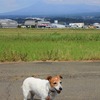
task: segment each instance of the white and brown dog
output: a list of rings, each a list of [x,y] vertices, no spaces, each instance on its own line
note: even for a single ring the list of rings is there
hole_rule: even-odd
[[[42,79],[31,77],[25,79],[23,83],[22,87],[24,98],[24,100],[27,100],[28,99],[28,95],[31,94],[31,100],[34,100],[33,96],[34,98],[34,94],[35,95],[39,96],[41,99],[42,100],[53,100],[56,95],[59,94],[62,90],[62,84],[61,86],[62,82],[61,83],[62,76],[58,75],[53,77],[52,76],[48,76],[47,79]]]

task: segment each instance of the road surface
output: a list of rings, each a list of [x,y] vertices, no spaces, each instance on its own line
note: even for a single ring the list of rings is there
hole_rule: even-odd
[[[62,93],[58,95],[55,99],[56,100],[100,100],[100,63],[99,61],[97,62],[29,62],[11,63],[1,63],[0,66],[0,100],[23,100],[23,97],[21,87],[23,80],[28,77],[33,75],[37,77],[44,78],[45,78],[49,75],[57,75],[59,74],[63,76],[63,80],[62,86],[63,84],[63,89]],[[39,98],[35,96],[35,100],[39,100]]]

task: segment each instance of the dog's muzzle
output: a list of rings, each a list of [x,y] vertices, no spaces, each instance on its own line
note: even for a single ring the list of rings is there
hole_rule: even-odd
[[[61,86],[58,91],[56,88],[54,88],[58,94],[60,94],[62,90]]]

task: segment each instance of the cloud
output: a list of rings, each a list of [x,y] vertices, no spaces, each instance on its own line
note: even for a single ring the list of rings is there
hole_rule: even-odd
[[[84,8],[88,7],[88,9],[90,9],[94,10],[94,9],[99,11],[98,8],[100,8],[99,5],[100,7],[100,0],[0,0],[0,13],[4,13],[18,10],[23,9],[21,8],[31,7],[30,11],[31,10],[32,11],[36,11],[37,13],[37,8],[40,13],[42,10],[42,8],[45,13],[47,10],[47,8],[49,12],[51,10],[49,9],[54,9],[55,11],[55,5],[57,9],[58,6],[58,9],[63,10],[61,9],[66,9],[67,7],[67,10],[70,9],[71,6],[71,9],[77,9],[75,8],[81,9],[79,8],[83,6]]]
[[[2,13],[16,10],[24,8],[32,5],[32,3],[33,5],[35,0],[0,0],[0,13]]]
[[[100,5],[100,0],[43,0],[47,3],[60,4],[80,4],[93,5]]]

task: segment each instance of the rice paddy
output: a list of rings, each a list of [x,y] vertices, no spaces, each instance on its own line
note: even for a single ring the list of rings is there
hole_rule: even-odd
[[[100,60],[100,30],[94,29],[23,29],[18,28],[14,29],[0,29],[0,61],[2,62],[11,61],[45,61],[49,60],[56,61],[54,60],[61,61],[69,61],[91,60]]]

